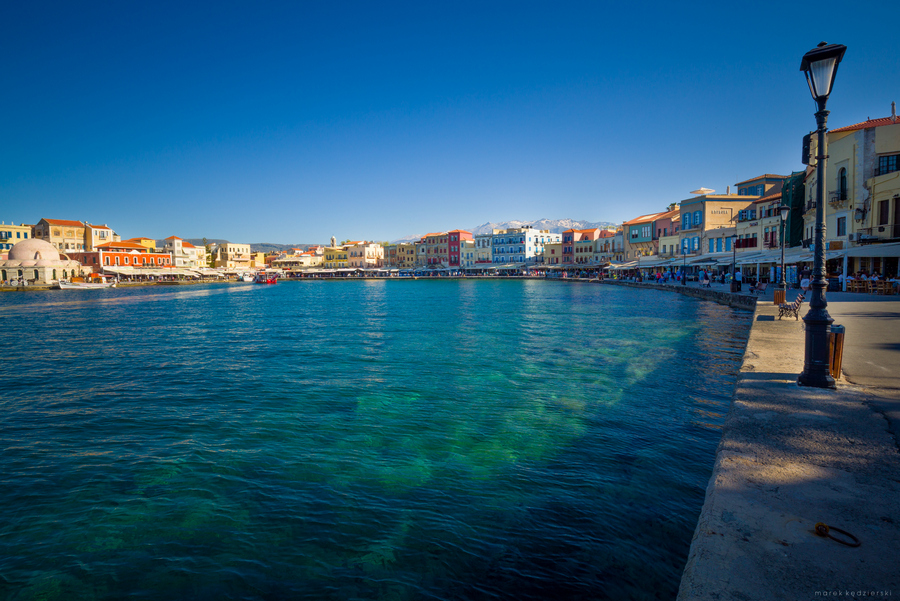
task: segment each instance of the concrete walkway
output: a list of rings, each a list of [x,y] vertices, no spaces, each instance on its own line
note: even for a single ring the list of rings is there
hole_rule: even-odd
[[[758,303],[731,410],[724,426],[716,461],[681,583],[678,600],[819,599],[825,597],[900,597],[900,561],[896,555],[900,542],[900,452],[885,413],[877,407],[879,399],[894,395],[890,380],[878,380],[879,386],[860,386],[841,380],[837,391],[803,388],[796,384],[797,374],[802,370],[804,334],[801,321],[779,321],[769,293]],[[828,294],[829,308],[837,322],[848,326],[844,362],[849,373],[863,374],[859,367],[872,358],[869,349],[896,341],[900,321],[889,315],[898,309],[885,304],[880,317],[871,316],[872,308],[858,303],[870,295],[848,295]],[[846,530],[861,540],[857,549],[814,534],[817,521]],[[877,359],[896,375],[900,368],[900,355],[894,345]]]

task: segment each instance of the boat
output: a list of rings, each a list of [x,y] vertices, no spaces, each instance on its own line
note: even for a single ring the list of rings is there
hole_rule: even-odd
[[[117,284],[114,282],[79,282],[64,280],[59,280],[57,284],[60,289],[95,289],[114,288]]]
[[[247,273],[240,274],[238,278],[238,281],[247,282],[253,282],[255,281],[255,277],[252,273],[246,272]]]
[[[277,284],[277,275],[274,273],[268,273],[265,271],[259,271],[254,278],[252,282],[259,284]]]

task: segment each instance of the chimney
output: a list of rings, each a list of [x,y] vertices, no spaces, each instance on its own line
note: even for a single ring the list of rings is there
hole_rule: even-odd
[[[897,119],[896,112],[896,103],[892,100],[891,107],[892,105],[892,110],[891,119],[892,123],[896,123]]]
[[[730,185],[726,187],[726,195],[730,195]]]

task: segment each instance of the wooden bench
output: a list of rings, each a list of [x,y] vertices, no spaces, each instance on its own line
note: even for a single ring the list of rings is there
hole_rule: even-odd
[[[803,302],[805,294],[801,292],[793,303],[788,304],[786,303],[779,304],[779,321],[785,315],[789,316],[793,315],[798,321],[799,317],[799,311]]]

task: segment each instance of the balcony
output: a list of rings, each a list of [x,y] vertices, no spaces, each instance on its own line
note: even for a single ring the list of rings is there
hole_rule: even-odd
[[[895,241],[900,239],[900,224],[886,224],[867,228],[862,228],[857,231],[856,241],[863,244],[878,242]]]
[[[834,208],[843,208],[848,200],[848,195],[846,190],[841,190],[829,193],[829,205]]]
[[[804,211],[816,210],[817,203],[815,200],[811,200],[806,203]]]
[[[802,239],[801,244],[802,248],[807,249],[812,247],[813,243],[813,239],[812,238]]]
[[[780,246],[777,242],[776,240],[771,239],[768,239],[764,240],[764,248],[771,249],[775,249],[780,248]]]

